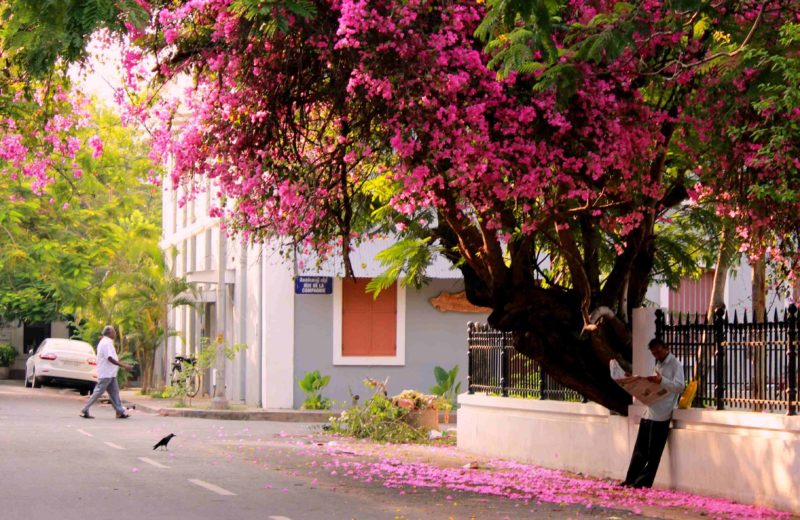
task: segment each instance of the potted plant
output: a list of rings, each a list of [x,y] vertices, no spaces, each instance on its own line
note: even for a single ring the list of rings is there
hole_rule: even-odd
[[[0,346],[0,379],[8,379],[10,372],[10,368],[18,354],[17,350],[11,345],[3,342]]]
[[[409,410],[408,414],[403,417],[407,423],[416,428],[425,428],[429,430],[439,430],[439,409],[449,409],[449,404],[446,399],[439,396],[425,394],[415,390],[405,390],[399,394],[392,397],[392,403],[397,407]]]
[[[438,365],[434,369],[434,374],[437,384],[429,389],[431,394],[442,397],[446,402],[446,406],[440,407],[444,414],[444,422],[449,424],[449,413],[451,409],[455,407],[458,394],[460,393],[461,383],[457,381],[459,369],[458,364],[454,368],[448,371]]]

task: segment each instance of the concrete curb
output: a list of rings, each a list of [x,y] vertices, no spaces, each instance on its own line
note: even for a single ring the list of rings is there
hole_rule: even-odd
[[[147,413],[156,414],[161,416],[232,420],[248,420],[301,423],[327,423],[330,417],[338,417],[342,411],[332,410],[297,410],[277,409],[217,410],[205,408],[178,408],[171,406],[171,402],[163,403],[168,406],[163,406],[155,400],[152,402],[145,399],[132,400],[123,398],[123,403],[126,407]],[[444,414],[440,414],[439,422],[444,426],[455,426],[456,413],[449,413],[449,423],[445,423]]]
[[[237,420],[256,420],[280,422],[311,423],[324,423],[328,422],[329,418],[338,414],[324,411],[298,411],[290,410],[272,411],[268,410],[250,411],[224,410],[207,410],[172,408],[162,408],[157,413],[162,416],[203,418],[212,419]]]
[[[336,416],[341,412],[327,411],[305,410],[216,410],[189,408],[159,407],[138,401],[122,400],[125,406],[141,411],[170,417],[181,417],[232,420],[258,420],[280,422],[313,423],[326,423],[331,416]]]

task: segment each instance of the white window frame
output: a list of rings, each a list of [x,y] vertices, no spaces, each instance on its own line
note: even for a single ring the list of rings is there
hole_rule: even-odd
[[[405,338],[406,316],[406,288],[397,282],[396,340],[396,352],[394,356],[344,356],[342,352],[342,335],[343,329],[342,320],[343,302],[342,279],[336,276],[333,280],[333,365],[356,366],[405,366]]]

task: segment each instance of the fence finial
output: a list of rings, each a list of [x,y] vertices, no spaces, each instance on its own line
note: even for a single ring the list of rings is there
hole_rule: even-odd
[[[724,305],[719,307],[715,310],[714,333],[715,380],[714,383],[716,407],[717,410],[724,410],[725,372],[724,368],[725,362],[725,350],[722,345],[725,340],[725,322],[723,321],[725,314]],[[734,312],[734,323],[736,323],[737,316]]]
[[[656,324],[655,337],[662,340],[664,339],[665,320],[665,316],[664,312],[661,308],[657,308],[655,312],[656,320]]]

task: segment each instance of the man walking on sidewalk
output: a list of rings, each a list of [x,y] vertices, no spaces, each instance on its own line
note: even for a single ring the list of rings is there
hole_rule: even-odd
[[[110,402],[116,411],[116,417],[121,420],[129,417],[121,403],[118,384],[116,377],[120,367],[131,371],[131,366],[118,361],[114,345],[115,331],[111,325],[106,325],[103,330],[101,339],[97,346],[96,361],[98,381],[92,394],[80,413],[80,417],[88,419],[95,418],[88,413],[90,408],[104,392],[108,392]]]

